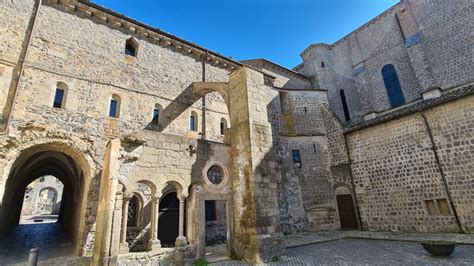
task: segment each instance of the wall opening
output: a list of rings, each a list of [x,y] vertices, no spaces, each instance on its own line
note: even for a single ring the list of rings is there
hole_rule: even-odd
[[[229,248],[227,246],[229,233],[228,230],[228,223],[229,223],[227,215],[227,201],[223,200],[205,200],[205,242],[206,246],[205,251],[206,257],[206,261],[211,262],[217,261],[223,258],[228,257],[228,252]]]
[[[341,103],[343,108],[344,116],[346,121],[350,121],[350,115],[346,99],[344,90],[340,90],[340,95]]]
[[[0,208],[0,224],[3,238],[0,242],[0,249],[15,251],[8,254],[4,261],[10,263],[19,263],[19,253],[28,254],[30,248],[37,247],[41,249],[42,258],[53,258],[59,256],[71,255],[82,250],[80,246],[83,240],[83,233],[80,226],[84,215],[81,202],[84,197],[84,174],[78,163],[71,157],[65,153],[51,150],[44,151],[41,147],[33,147],[22,152],[12,165],[11,170],[5,185],[5,191]],[[28,200],[33,201],[34,197],[33,208],[30,208]],[[40,223],[48,220],[52,223]]]
[[[401,87],[397,73],[395,68],[393,65],[389,64],[384,66],[381,71],[382,76],[389,100],[390,104],[392,108],[400,106],[404,104],[405,104],[405,100]]]
[[[57,222],[61,206],[61,200],[64,186],[60,180],[53,176],[48,175],[40,177],[30,183],[26,188],[24,195],[20,219],[19,224],[28,224],[51,223]]]

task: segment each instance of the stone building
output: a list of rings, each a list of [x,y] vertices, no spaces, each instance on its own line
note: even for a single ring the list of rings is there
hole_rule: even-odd
[[[0,155],[0,233],[5,236],[18,224],[26,186],[40,176],[53,175],[62,182],[64,189],[61,200],[60,221],[69,232],[78,256],[91,256],[95,264],[125,264],[166,262],[185,263],[205,255],[206,239],[225,237],[228,253],[253,262],[267,261],[284,254],[284,235],[306,230],[343,229],[449,232],[474,232],[474,101],[472,41],[473,4],[470,0],[451,1],[403,0],[334,44],[312,44],[301,53],[303,63],[291,70],[263,59],[236,61],[85,0],[30,0],[14,1],[0,0],[0,107],[1,112]]]

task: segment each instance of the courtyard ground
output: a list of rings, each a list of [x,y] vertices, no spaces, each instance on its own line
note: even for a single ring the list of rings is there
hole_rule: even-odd
[[[390,241],[384,240],[352,239],[342,239],[332,241],[291,248],[287,249],[286,254],[279,262],[268,263],[271,265],[474,265],[474,246],[466,245],[458,245],[454,253],[448,258],[433,257],[424,250],[420,244],[413,242]],[[251,265],[238,261],[229,260],[219,262],[211,265]]]
[[[413,233],[376,232],[358,231],[318,231],[286,235],[285,240],[287,248],[286,255],[279,262],[271,263],[271,265],[351,265],[356,264],[389,265],[474,265],[474,234]],[[9,239],[0,241],[0,265],[25,264],[27,259],[29,249],[33,247],[40,247],[40,265],[79,265],[88,263],[88,259],[71,256],[73,247],[71,242],[64,233],[60,224],[52,223],[45,224],[20,225],[12,233]],[[431,257],[418,242],[432,240],[448,241],[458,243],[455,251],[449,259]],[[216,262],[212,265],[250,265],[242,262],[225,259],[225,244],[208,248],[210,261]]]

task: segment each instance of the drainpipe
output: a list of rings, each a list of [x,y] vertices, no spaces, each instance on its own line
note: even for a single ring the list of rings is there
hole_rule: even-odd
[[[359,222],[360,226],[360,230],[364,230],[359,206],[358,199],[356,192],[355,185],[352,168],[352,160],[350,156],[350,151],[347,137],[347,133],[343,133],[344,140],[348,162],[350,179],[351,179],[351,184],[353,192],[354,198],[354,202],[356,206],[356,209]]]
[[[454,214],[456,222],[461,232],[466,233],[461,224],[456,207],[455,206],[451,193],[448,186],[448,183],[441,164],[437,150],[437,147],[435,143],[431,128],[430,127],[427,119],[425,115],[421,114],[428,133],[431,144],[431,148],[433,151],[436,163],[438,167],[441,177],[449,202]]]
[[[23,76],[24,68],[24,64],[27,57],[29,53],[29,50],[33,34],[34,33],[38,15],[39,15],[40,11],[41,4],[41,0],[36,0],[35,5],[35,12],[32,19],[29,24],[27,32],[27,37],[25,45],[23,50],[18,61],[19,63],[19,72],[17,79],[12,82],[16,83],[14,86],[14,92],[13,96],[6,120],[5,127],[0,131],[0,135],[4,135],[8,133],[9,128],[15,102],[17,98],[20,85],[21,77]]]
[[[202,98],[202,139],[206,139],[206,96],[205,94]],[[206,50],[205,58],[203,58],[202,63],[202,82],[205,82],[206,80],[206,63],[208,55],[208,53]]]

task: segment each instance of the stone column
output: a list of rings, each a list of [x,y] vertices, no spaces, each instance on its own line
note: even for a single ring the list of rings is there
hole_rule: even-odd
[[[125,254],[129,252],[129,247],[127,241],[127,230],[128,212],[129,202],[131,198],[131,195],[127,194],[124,193],[123,199],[122,210],[122,218],[121,225],[122,223],[120,238],[119,254]]]
[[[187,195],[181,194],[183,193],[178,193],[179,203],[179,233],[175,243],[175,246],[183,246],[187,245],[187,239],[184,235],[184,216],[185,200]]]
[[[113,240],[113,220],[116,207],[116,196],[119,185],[118,176],[119,162],[121,143],[119,139],[113,139],[108,143],[104,157],[103,168],[101,178],[99,197],[99,201],[97,211],[95,240],[93,258],[93,265],[106,265],[113,264],[116,260],[117,255],[115,251],[112,247],[114,245]],[[118,222],[121,216],[117,217]],[[117,245],[119,241],[117,238]]]
[[[159,212],[159,203],[161,196],[161,194],[156,193],[156,194],[152,196],[152,200],[151,204],[152,208],[152,217],[151,222],[150,237],[151,235],[148,245],[148,250],[150,251],[159,249],[161,246],[160,240],[158,238],[158,234]]]

